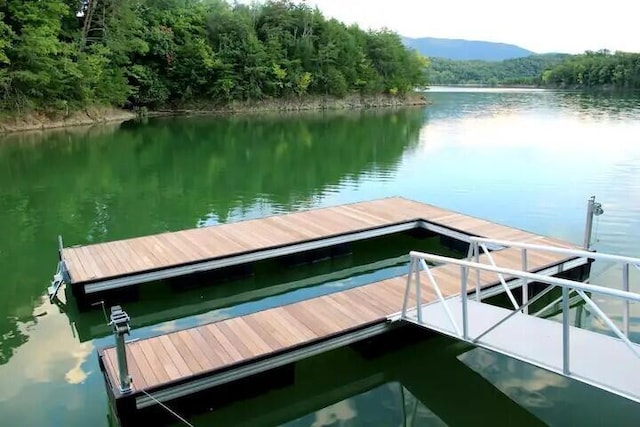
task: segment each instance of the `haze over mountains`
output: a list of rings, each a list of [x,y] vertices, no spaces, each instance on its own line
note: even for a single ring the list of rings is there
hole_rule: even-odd
[[[536,53],[515,45],[502,43],[456,39],[435,38],[431,37],[415,38],[402,37],[405,45],[414,49],[427,57],[436,58],[443,58],[455,60],[474,60],[497,61],[525,57],[535,54]]]

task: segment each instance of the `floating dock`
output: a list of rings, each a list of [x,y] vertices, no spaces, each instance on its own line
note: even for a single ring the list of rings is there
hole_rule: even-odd
[[[86,295],[199,272],[203,272],[316,250],[416,229],[423,229],[467,243],[471,235],[521,241],[540,240],[541,243],[562,245],[566,243],[429,205],[397,197],[377,200],[273,216],[264,218],[96,244],[60,248],[60,270],[67,285],[79,299]]]
[[[137,410],[153,405],[158,401],[167,401],[290,364],[301,359],[381,334],[398,326],[408,281],[406,275],[288,305],[132,342],[126,343],[126,356],[132,381],[123,392],[116,347],[99,349],[99,358],[112,406],[123,424],[134,418]],[[379,200],[301,212],[198,229],[75,248],[66,248],[60,251],[73,287],[82,287],[84,292],[90,293],[198,271],[203,271],[317,249],[418,228],[424,229],[467,243],[474,236],[514,240],[564,248],[576,248],[572,244],[401,198],[390,198]],[[527,259],[527,271],[547,275],[554,275],[588,265],[588,259],[553,253],[530,253]],[[459,267],[445,264],[431,269],[445,298],[460,294],[461,273]],[[495,248],[490,257],[481,254],[480,261],[487,263],[493,261],[504,267],[519,269],[522,265],[521,250],[513,248]],[[480,288],[492,292],[500,282],[495,274],[484,272],[478,276]],[[435,301],[436,295],[425,279],[422,283],[422,302]],[[505,280],[511,286],[518,286],[517,279],[506,276]]]

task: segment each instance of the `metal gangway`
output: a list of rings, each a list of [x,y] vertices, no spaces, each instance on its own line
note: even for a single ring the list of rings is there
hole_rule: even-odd
[[[640,259],[588,251],[473,237],[471,241],[468,258],[463,260],[418,252],[410,252],[411,260],[401,319],[486,349],[494,351],[599,388],[640,403],[640,345],[630,341],[630,303],[640,302],[640,294],[629,291],[629,271],[632,266],[640,269]],[[527,256],[532,251],[557,253],[590,260],[601,260],[616,263],[622,267],[622,290],[527,272]],[[450,297],[445,297],[431,271],[428,263],[459,265],[461,274],[460,293]],[[608,327],[608,331],[594,331],[571,326],[570,299],[573,293],[577,294],[586,308]],[[479,284],[481,271],[495,273],[513,308],[504,308],[484,302]],[[553,290],[561,287],[561,322],[539,317],[551,304],[535,313],[529,313],[530,307]],[[493,249],[520,248],[522,269],[518,270],[497,266],[491,254]],[[621,329],[594,301],[595,295],[614,298],[622,302]],[[550,285],[530,300],[528,285],[533,282]],[[423,304],[421,286],[433,289],[436,299]],[[519,304],[513,291],[518,288],[522,291]],[[417,304],[409,308],[414,298]],[[480,263],[483,258],[489,263]]]

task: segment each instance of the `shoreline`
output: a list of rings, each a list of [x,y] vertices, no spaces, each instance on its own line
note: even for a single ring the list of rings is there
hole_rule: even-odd
[[[142,115],[144,117],[251,114],[260,113],[277,113],[303,111],[347,110],[378,108],[391,108],[429,105],[425,94],[418,92],[413,92],[404,96],[378,95],[367,96],[355,95],[348,95],[344,98],[324,97],[310,97],[302,99],[275,99],[247,102],[234,102],[222,106],[218,106],[203,102],[178,105],[168,109],[152,110]],[[20,116],[0,118],[0,135],[7,135],[17,133],[33,131],[42,131],[72,127],[89,126],[128,121],[140,116],[133,111],[111,107],[94,106],[65,114],[58,114],[48,115],[42,112],[32,112]]]

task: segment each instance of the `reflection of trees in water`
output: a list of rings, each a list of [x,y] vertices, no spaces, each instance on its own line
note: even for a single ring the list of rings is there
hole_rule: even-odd
[[[15,349],[27,342],[28,338],[29,337],[23,334],[19,327],[18,320],[13,317],[9,317],[1,316],[0,321],[0,365],[6,364],[13,355]]]
[[[587,119],[636,119],[640,118],[640,95],[633,93],[570,91],[497,91],[484,92],[478,91],[435,92],[426,94],[433,104],[427,111],[429,120],[464,118],[475,117],[490,117],[496,114],[507,115],[511,111],[540,111],[544,113],[551,113],[560,110],[566,113],[579,115]]]
[[[124,124],[119,128],[113,127],[83,132],[76,129],[43,134],[39,137],[33,134],[18,135],[0,145],[0,253],[0,269],[4,278],[0,293],[0,337],[4,348],[14,348],[22,343],[11,317],[30,317],[53,272],[56,260],[56,236],[62,233],[66,244],[88,243],[193,227],[203,221],[226,221],[231,215],[240,216],[263,203],[271,210],[282,211],[306,205],[346,179],[357,181],[364,174],[390,174],[406,148],[417,143],[424,112],[418,109],[392,111],[282,117],[180,118],[150,120],[148,125]]]

